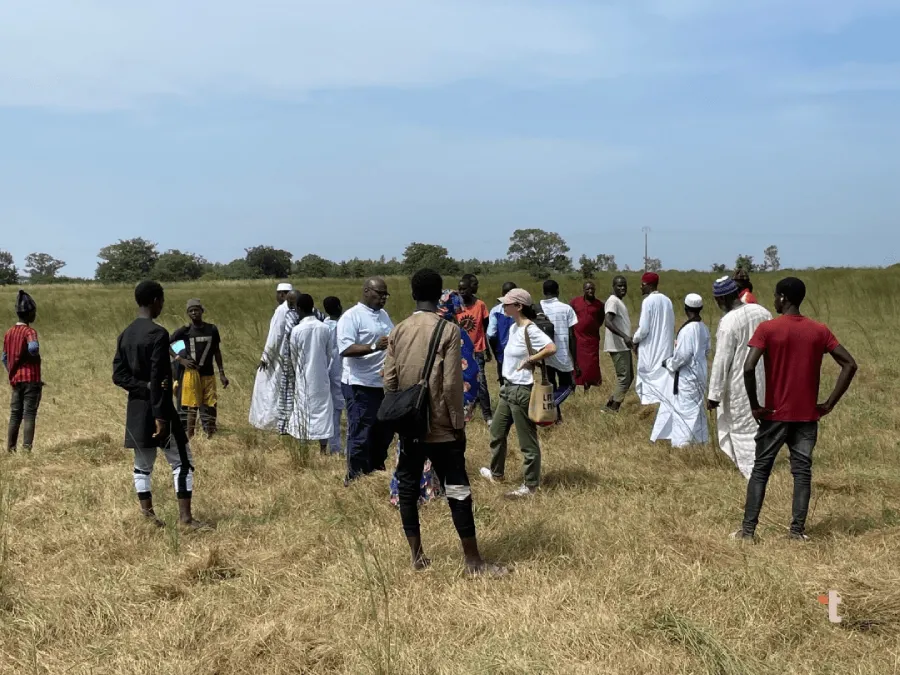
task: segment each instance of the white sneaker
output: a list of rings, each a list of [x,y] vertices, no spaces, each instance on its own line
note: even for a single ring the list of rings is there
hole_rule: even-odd
[[[498,482],[493,475],[491,470],[485,466],[480,469],[480,475],[485,479],[492,483]]]
[[[531,488],[524,484],[512,492],[507,493],[507,498],[515,499],[532,497],[536,492],[536,488]]]

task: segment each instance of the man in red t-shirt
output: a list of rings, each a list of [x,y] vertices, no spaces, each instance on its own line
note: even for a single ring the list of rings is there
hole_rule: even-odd
[[[12,389],[7,441],[7,447],[10,452],[16,451],[20,429],[24,421],[23,448],[26,452],[31,452],[35,431],[36,418],[42,394],[41,359],[37,332],[31,326],[36,317],[36,304],[29,294],[20,289],[16,302],[16,311],[19,322],[7,331],[3,340],[2,361],[8,373],[9,382]]]
[[[479,283],[477,277],[472,274],[466,274],[461,279],[458,286],[459,294],[463,302],[463,308],[456,316],[460,326],[467,332],[473,343],[476,362],[479,368],[479,389],[478,400],[480,404],[485,422],[490,426],[492,419],[492,411],[490,393],[488,389],[485,371],[485,363],[490,361],[490,353],[487,340],[486,333],[489,322],[489,312],[484,302],[477,298]]]
[[[817,439],[818,419],[830,413],[849,387],[857,369],[856,362],[826,326],[801,315],[800,306],[805,297],[806,287],[800,279],[790,277],[778,282],[775,292],[775,310],[782,316],[759,325],[749,343],[750,351],[744,365],[744,379],[753,415],[759,424],[756,440],[755,464],[748,485],[742,529],[732,534],[734,538],[753,540],[766,490],[766,486],[779,450],[785,443],[789,446],[791,471],[794,478],[791,539],[806,540],[805,526],[810,498],[812,455]],[[825,403],[818,403],[821,364],[825,353],[829,353],[842,369],[833,390]],[[766,379],[765,406],[759,406],[755,370],[760,358],[764,358]]]

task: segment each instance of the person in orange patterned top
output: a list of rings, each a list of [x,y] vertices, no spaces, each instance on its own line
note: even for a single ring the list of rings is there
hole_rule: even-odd
[[[492,419],[492,411],[490,395],[487,384],[485,372],[485,365],[491,358],[486,333],[489,322],[489,312],[484,302],[476,297],[479,286],[477,276],[470,274],[465,274],[459,282],[459,294],[463,302],[462,310],[457,313],[457,319],[461,328],[467,332],[474,346],[475,354],[475,359],[479,369],[479,389],[478,400],[480,404],[484,421],[490,426]]]

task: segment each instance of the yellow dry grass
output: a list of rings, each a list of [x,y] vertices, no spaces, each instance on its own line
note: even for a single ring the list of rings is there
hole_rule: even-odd
[[[424,574],[411,571],[398,515],[387,501],[387,476],[372,476],[344,490],[341,460],[298,454],[277,437],[253,432],[246,423],[251,386],[273,303],[271,285],[247,282],[172,286],[163,323],[178,326],[185,299],[199,295],[221,330],[232,388],[221,396],[222,436],[195,442],[197,514],[219,522],[215,532],[183,535],[173,526],[177,511],[168,470],[161,458],[154,479],[157,506],[170,527],[154,530],[139,519],[132,487],[130,453],[122,448],[124,397],[109,381],[114,338],[133,316],[130,288],[35,287],[47,382],[34,455],[0,456],[0,673],[216,673],[900,673],[900,487],[897,392],[900,271],[823,270],[801,274],[810,284],[809,314],[827,322],[860,362],[860,373],[845,401],[823,422],[816,457],[808,546],[786,541],[792,482],[783,456],[770,485],[757,546],[737,546],[726,537],[740,522],[745,482],[714,446],[678,451],[648,442],[653,413],[630,398],[618,418],[597,414],[609,391],[611,365],[604,359],[604,389],[570,398],[563,428],[542,432],[545,471],[543,493],[528,503],[506,502],[501,488],[480,482],[476,472],[488,457],[488,435],[480,420],[470,426],[468,460],[473,479],[479,536],[485,556],[514,566],[514,575],[499,581],[466,579],[446,504],[436,503],[423,508],[423,536],[435,566]],[[712,274],[666,273],[662,288],[675,299],[697,289],[709,299]],[[350,304],[358,294],[357,282],[311,281],[300,284],[320,301],[329,292]],[[843,593],[844,624],[833,626],[816,596],[831,588]],[[396,321],[412,307],[403,280],[392,280],[390,310]],[[12,288],[0,290],[0,319],[12,323]],[[769,305],[775,276],[757,276],[757,295]],[[481,294],[489,298],[503,279],[484,279]],[[637,316],[639,290],[632,274],[631,311]],[[828,363],[822,388],[831,386],[837,368]],[[577,295],[581,282],[568,280],[565,296]],[[719,311],[709,306],[705,319],[715,326]],[[519,477],[514,454],[510,479]]]

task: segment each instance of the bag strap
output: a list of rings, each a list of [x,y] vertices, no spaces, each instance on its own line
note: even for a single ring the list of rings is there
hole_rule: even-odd
[[[442,318],[438,317],[438,321],[433,331],[429,345],[428,352],[421,376],[421,381],[426,388],[435,363],[440,340],[446,323]]]
[[[528,332],[528,328],[533,325],[536,325],[530,321],[523,327],[525,338],[526,348],[528,352],[529,356],[534,356],[536,353],[531,342]],[[545,385],[549,384],[546,368],[544,361],[540,361],[534,365],[541,370],[541,384]]]

